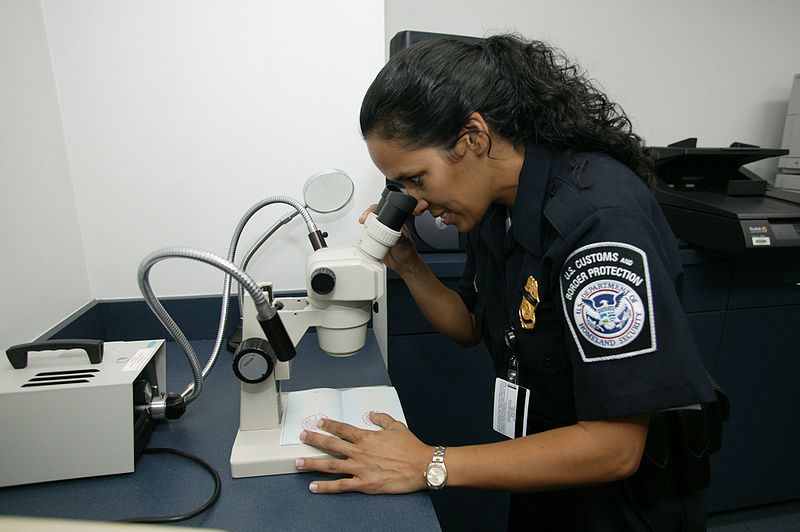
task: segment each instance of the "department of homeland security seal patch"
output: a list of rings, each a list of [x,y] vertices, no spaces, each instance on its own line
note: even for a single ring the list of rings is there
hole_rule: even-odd
[[[655,325],[652,314],[652,298],[647,258],[643,251],[631,245],[614,242],[605,242],[587,245],[573,252],[564,263],[560,278],[562,301],[566,320],[583,360],[587,362],[625,358],[651,352],[656,349]]]

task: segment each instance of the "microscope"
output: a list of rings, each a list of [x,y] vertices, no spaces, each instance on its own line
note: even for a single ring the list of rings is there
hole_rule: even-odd
[[[417,201],[393,185],[386,186],[374,211],[367,216],[358,244],[349,246],[328,247],[325,241],[326,234],[319,230],[307,210],[323,213],[335,212],[350,201],[353,190],[352,182],[346,174],[336,169],[319,172],[310,178],[304,188],[305,205],[288,196],[272,196],[257,202],[245,213],[233,233],[227,258],[198,248],[172,247],[157,250],[144,258],[138,269],[138,284],[147,304],[184,352],[192,370],[193,380],[180,394],[163,392],[147,405],[147,413],[154,420],[177,419],[200,394],[206,377],[214,367],[223,342],[232,279],[238,281],[242,331],[234,356],[232,369],[241,382],[240,424],[230,457],[232,477],[243,477],[296,472],[295,461],[299,456],[326,457],[330,455],[304,444],[280,445],[286,394],[280,391],[280,382],[289,379],[296,346],[308,328],[315,326],[320,348],[330,355],[340,357],[356,354],[364,345],[374,302],[385,294],[385,269],[382,259],[399,238],[402,225],[415,208]],[[189,259],[205,263],[225,272],[219,325],[215,345],[205,367],[201,367],[192,345],[155,295],[149,280],[149,272],[159,262],[173,258]],[[297,214],[304,219],[313,251],[307,260],[305,273],[307,296],[298,298],[273,298],[271,283],[258,283],[245,271],[248,261],[267,239]],[[294,210],[274,224],[249,251],[239,265],[234,262],[236,251],[244,226],[259,209],[274,203],[290,204]]]
[[[242,340],[234,355],[234,372],[241,381],[240,424],[230,457],[232,476],[236,478],[296,472],[295,463],[298,457],[331,457],[327,453],[304,444],[280,445],[283,416],[286,394],[281,392],[280,383],[290,378],[294,348],[309,327],[315,326],[320,348],[329,355],[339,357],[355,354],[364,346],[374,301],[385,293],[385,267],[381,261],[400,236],[400,228],[417,204],[414,198],[388,186],[374,211],[367,216],[358,244],[349,246],[319,247],[307,258],[305,271],[307,296],[298,298],[272,298],[272,284],[258,284],[275,310],[286,332],[285,336],[269,334],[250,293],[244,297]]]

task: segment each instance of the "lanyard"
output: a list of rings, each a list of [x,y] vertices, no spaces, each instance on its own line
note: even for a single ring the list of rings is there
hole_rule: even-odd
[[[511,383],[518,384],[519,374],[519,368],[517,356],[518,352],[518,343],[516,333],[512,322],[509,317],[508,310],[508,290],[506,278],[508,274],[506,261],[503,266],[504,270],[504,304],[503,308],[506,326],[504,332],[505,353],[508,360],[507,375],[507,380]],[[512,223],[511,211],[507,207],[506,211],[505,230],[505,238],[507,239],[511,236],[510,234]],[[507,252],[504,245],[504,253]]]
[[[507,380],[511,383],[518,384],[519,370],[517,357],[518,349],[518,341],[514,327],[509,323],[504,333],[504,340],[506,348],[506,355],[508,359]]]

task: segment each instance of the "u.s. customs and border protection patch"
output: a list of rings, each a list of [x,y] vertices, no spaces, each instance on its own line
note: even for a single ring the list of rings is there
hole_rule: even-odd
[[[649,271],[646,254],[637,247],[617,242],[603,242],[584,246],[573,252],[563,264],[560,281],[562,301],[566,320],[583,360],[589,362],[625,358],[652,352],[656,350],[656,338]]]

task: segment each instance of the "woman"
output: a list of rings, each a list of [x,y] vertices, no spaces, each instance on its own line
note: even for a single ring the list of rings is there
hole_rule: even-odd
[[[677,530],[704,526],[697,495],[639,498],[628,479],[638,470],[647,439],[650,414],[660,410],[714,401],[712,388],[694,347],[676,292],[682,273],[675,240],[648,186],[652,179],[652,161],[624,114],[564,59],[545,44],[509,36],[493,36],[476,45],[454,40],[425,40],[392,58],[369,88],[361,108],[361,128],[372,160],[389,180],[404,186],[418,201],[415,216],[426,210],[468,236],[466,269],[457,292],[440,284],[406,237],[391,250],[384,262],[403,278],[426,317],[441,332],[465,347],[483,340],[492,355],[499,378],[530,390],[526,435],[498,443],[442,449],[423,444],[405,426],[382,413],[371,416],[385,431],[368,432],[328,419],[321,427],[341,439],[310,432],[301,435],[306,443],[347,456],[347,460],[298,460],[298,469],[347,474],[340,480],[312,483],[310,489],[320,494],[346,491],[401,493],[445,485],[512,491],[509,528],[547,530]]]

